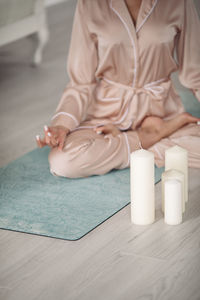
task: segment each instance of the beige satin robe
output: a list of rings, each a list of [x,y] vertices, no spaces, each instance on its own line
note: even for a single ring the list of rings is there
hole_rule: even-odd
[[[171,73],[179,69],[179,81],[186,87],[192,90],[196,97],[200,102],[200,21],[193,0],[143,0],[139,11],[136,28],[124,0],[78,0],[75,12],[67,64],[67,70],[70,80],[64,91],[55,113],[51,121],[51,125],[62,125],[69,128],[72,133],[80,129],[89,129],[102,124],[112,123],[126,134],[132,129],[131,135],[132,141],[128,139],[129,145],[129,152],[139,148],[137,133],[133,130],[140,125],[144,117],[148,115],[155,115],[165,119],[173,118],[184,110],[180,97],[177,93],[170,78]],[[158,155],[156,161],[158,166],[163,165],[163,158],[161,152],[151,147]],[[192,130],[187,126],[181,130],[181,137]],[[197,125],[192,132],[193,137],[198,132]],[[174,57],[175,51],[177,55],[177,61]]]

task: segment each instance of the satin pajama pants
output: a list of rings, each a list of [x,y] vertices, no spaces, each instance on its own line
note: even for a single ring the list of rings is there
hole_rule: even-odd
[[[101,175],[105,174],[113,169],[122,169],[130,167],[130,153],[140,148],[134,131],[129,131],[121,132],[118,136],[114,137],[110,134],[105,139],[103,134],[99,135],[92,129],[78,129],[78,130],[71,132],[66,138],[63,150],[61,151],[57,149],[57,147],[52,148],[48,156],[51,173],[56,176],[62,176],[72,178],[87,177],[93,175]],[[188,124],[177,131],[168,137],[161,140],[149,148],[148,150],[153,152],[155,157],[155,162],[158,167],[164,166],[165,150],[171,146],[178,145],[188,150],[188,159],[189,167],[200,168],[200,126],[195,124]]]

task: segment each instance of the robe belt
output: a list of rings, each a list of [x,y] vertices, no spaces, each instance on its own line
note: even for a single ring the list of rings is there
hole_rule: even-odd
[[[133,94],[136,94],[145,93],[159,100],[163,98],[165,95],[167,91],[166,87],[158,83],[164,83],[166,86],[166,82],[169,87],[169,83],[171,82],[169,78],[164,78],[148,83],[141,87],[133,87],[117,82],[111,80],[104,77],[103,76],[102,80],[107,82],[111,84],[112,85],[123,88],[124,89],[132,91]]]

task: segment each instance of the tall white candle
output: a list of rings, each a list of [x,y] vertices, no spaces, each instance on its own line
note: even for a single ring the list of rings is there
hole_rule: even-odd
[[[165,181],[165,186],[164,190],[165,196],[165,206],[164,217],[165,223],[172,225],[176,225],[181,223],[182,221],[182,188],[181,183],[179,180],[175,179],[170,179]]]
[[[154,154],[151,152],[144,149],[140,149],[135,151],[131,153],[130,166],[130,177],[131,199],[131,219],[132,223],[140,225],[145,225],[153,223],[155,220],[155,198],[154,175]]]
[[[188,154],[187,150],[177,145],[167,149],[165,152],[165,170],[174,169],[183,172],[185,178],[184,179],[184,198],[186,203],[188,200]]]
[[[164,212],[165,195],[164,192],[165,185],[165,181],[169,179],[176,179],[180,181],[181,182],[182,194],[183,195],[182,200],[182,212],[185,212],[185,208],[184,189],[184,176],[183,172],[174,169],[170,169],[162,173],[162,211]]]

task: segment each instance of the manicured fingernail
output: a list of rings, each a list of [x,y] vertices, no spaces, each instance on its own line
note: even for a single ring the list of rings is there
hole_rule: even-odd
[[[40,140],[40,136],[38,135],[36,135],[36,139],[39,140]]]
[[[50,137],[51,137],[51,133],[49,132],[46,134]]]
[[[103,132],[101,131],[97,131],[97,134],[101,134]]]
[[[108,138],[107,134],[106,136],[105,134],[104,138]]]
[[[48,127],[49,126],[45,125],[44,126],[45,131],[48,131]]]

